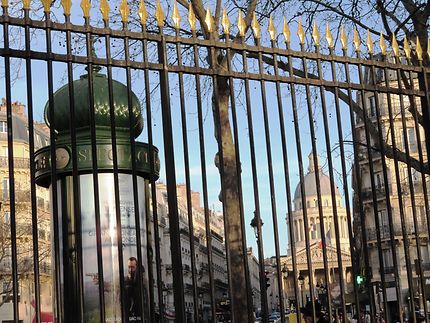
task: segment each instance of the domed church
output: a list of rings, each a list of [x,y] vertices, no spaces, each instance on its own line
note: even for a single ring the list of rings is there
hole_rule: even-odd
[[[310,288],[314,288],[314,295],[319,298],[323,306],[327,301],[327,291],[333,300],[337,299],[340,291],[339,286],[340,274],[339,276],[338,252],[341,253],[343,277],[345,282],[346,292],[352,288],[352,278],[351,257],[348,230],[347,213],[342,201],[342,197],[336,185],[334,195],[336,208],[333,207],[331,184],[330,178],[324,173],[317,155],[317,169],[315,169],[314,156],[311,152],[309,157],[307,174],[303,177],[303,182],[297,185],[294,196],[293,213],[286,218],[288,226],[292,226],[293,238],[293,245],[290,236],[286,256],[281,258],[281,262],[287,270],[283,281],[286,302],[294,302],[294,280],[298,281],[299,294],[302,298],[302,304],[310,295]],[[321,230],[316,177],[318,171],[322,214],[324,226],[324,231]],[[305,238],[306,230],[308,234],[312,268],[312,272],[308,271],[307,254]],[[323,254],[325,248],[327,260],[328,284],[325,280]],[[296,260],[297,277],[293,277],[292,253],[294,253]],[[336,236],[334,221],[336,216],[338,223],[338,236]],[[337,250],[336,243],[337,239],[340,243],[340,250]],[[313,279],[313,286],[310,286],[310,274]],[[307,218],[307,227],[305,227],[304,214]],[[302,199],[302,184],[304,190]],[[325,243],[321,240],[324,235]]]

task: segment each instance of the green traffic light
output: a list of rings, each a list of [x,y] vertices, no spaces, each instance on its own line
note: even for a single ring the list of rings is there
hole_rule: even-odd
[[[362,285],[364,282],[364,277],[360,275],[359,274],[356,278],[356,281],[358,285]]]

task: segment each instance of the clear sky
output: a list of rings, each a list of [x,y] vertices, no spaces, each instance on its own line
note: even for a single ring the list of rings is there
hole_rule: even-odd
[[[251,81],[249,84],[256,156],[259,196],[258,200],[264,224],[263,229],[265,256],[275,255],[273,236],[271,197],[269,182],[265,132],[263,123],[262,98],[259,82]],[[276,210],[281,246],[281,254],[285,254],[287,246],[287,228],[285,220],[287,211],[285,181],[276,90],[274,83],[266,83],[266,96],[269,120],[272,163],[276,203]],[[250,135],[247,120],[246,101],[243,81],[236,80],[234,84],[236,91],[236,104],[242,173],[244,210],[248,245],[256,247],[253,231],[249,224],[253,216],[255,205],[249,141]],[[305,174],[308,166],[308,156],[311,151],[311,141],[315,140],[326,174],[328,174],[326,159],[327,152],[325,141],[319,88],[311,88],[312,105],[316,138],[311,138],[310,134],[305,91],[304,87],[300,86],[296,88],[301,145]],[[207,77],[201,77],[202,82],[205,146],[209,202],[209,207],[221,212],[222,206],[218,199],[220,191],[220,183],[218,171],[214,164],[214,157],[218,147],[214,137],[210,81]],[[194,76],[185,76],[185,102],[190,163],[191,185],[192,190],[202,192],[202,187],[197,116],[197,102]],[[299,179],[298,162],[291,101],[291,88],[282,84],[281,91],[288,152],[291,192],[293,197]],[[184,183],[185,179],[178,79],[177,75],[171,73],[170,84],[176,169],[177,173],[177,183]],[[45,62],[33,60],[32,65],[32,79],[34,118],[39,121],[43,121],[43,109],[48,97],[47,66]],[[150,72],[151,94],[151,102],[153,118],[154,144],[160,149],[161,167],[161,181],[166,182],[165,171],[160,100],[157,72]],[[331,147],[336,173],[336,183],[343,195],[339,174],[341,170],[334,100],[332,93],[325,92],[329,122]],[[12,59],[12,70],[18,72],[12,87],[12,100],[27,103],[24,61]],[[142,106],[145,107],[143,71],[132,71],[132,89],[142,100]],[[67,82],[66,65],[62,63],[54,63],[54,91]],[[348,106],[341,103],[343,135],[345,140],[351,140]],[[46,51],[46,46],[43,31],[36,31],[31,46],[34,51]],[[54,33],[53,51],[65,54],[63,35]],[[82,21],[80,8],[74,3],[72,21],[81,25]],[[114,78],[125,83],[125,70],[114,68]],[[74,65],[74,79],[85,73],[84,66]],[[147,119],[145,122],[145,128],[139,140],[147,142]],[[0,96],[5,97],[4,77],[0,82]],[[97,43],[97,55],[103,56],[103,43]],[[258,67],[255,61],[249,60],[250,70],[257,71]],[[4,76],[4,60],[0,59],[0,74]],[[332,72],[328,65],[322,66],[328,76]],[[293,34],[293,49],[300,48]],[[352,145],[346,145],[347,155],[351,155]],[[240,69],[242,65],[240,61],[235,61],[235,68]],[[62,15],[57,12],[56,19],[62,21]],[[291,31],[295,35],[296,25],[291,25]],[[19,42],[16,48],[22,48],[23,44]],[[295,66],[301,65],[299,61],[294,61]],[[352,161],[348,160],[347,164],[349,168]],[[280,38],[280,47],[284,46]],[[352,182],[349,177],[349,188]],[[142,112],[146,119],[146,111]],[[104,68],[101,73],[107,73]]]

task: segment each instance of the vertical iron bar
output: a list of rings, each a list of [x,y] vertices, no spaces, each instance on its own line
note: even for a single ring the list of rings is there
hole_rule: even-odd
[[[248,315],[248,320],[253,320],[254,318],[253,308],[248,304],[253,304],[252,293],[252,289],[250,280],[249,265],[247,255],[246,232],[245,226],[246,226],[244,214],[243,203],[243,196],[241,172],[241,167],[240,152],[238,128],[237,120],[236,105],[234,81],[234,77],[229,77],[230,93],[230,102],[232,114],[233,127],[234,135],[234,140],[236,155],[236,167],[238,187],[239,197],[239,202],[241,222],[241,229],[242,233],[244,250],[243,249],[244,256],[247,260],[245,262],[245,277],[247,289]],[[231,55],[230,43],[231,45],[229,34],[225,34],[225,42],[227,46],[225,58],[228,72],[232,70],[231,65],[232,53]],[[227,250],[227,243],[226,248]]]
[[[339,223],[337,215],[337,204],[335,192],[335,182],[333,170],[333,163],[331,153],[331,146],[329,126],[328,122],[327,113],[326,101],[325,94],[325,87],[321,85],[319,87],[321,99],[321,104],[323,117],[324,131],[327,154],[328,165],[329,169],[330,187],[332,204],[333,212],[333,217],[336,241],[338,269],[340,287],[341,303],[342,309],[345,316],[346,314],[345,295],[346,291],[344,277],[343,273],[342,252],[340,242]],[[319,78],[322,84],[323,79],[322,72],[321,61],[318,57],[317,62],[317,69]],[[316,48],[316,52],[319,53],[319,47],[317,44]]]
[[[372,160],[372,151],[373,147],[370,140],[370,134],[368,122],[371,122],[366,110],[367,108],[365,97],[365,87],[364,89],[365,81],[363,75],[363,66],[360,62],[358,65],[359,80],[361,85],[360,93],[361,99],[362,117],[364,125],[366,145],[366,152],[368,157],[369,163],[369,170],[372,195],[372,200],[373,214],[376,228],[377,244],[381,247],[381,240],[380,227],[378,215],[378,206],[375,183],[374,174],[374,170]],[[378,254],[380,277],[383,285],[384,301],[384,312],[386,313],[387,308],[386,299],[385,286],[384,265],[383,260],[382,249],[378,247]],[[371,293],[374,293],[373,288]],[[365,221],[363,225],[365,226]]]
[[[193,291],[194,320],[198,323],[198,298],[196,274],[195,254],[194,235],[193,212],[193,207],[191,199],[191,188],[188,144],[186,111],[184,93],[184,86],[183,73],[178,71],[180,103],[181,117],[182,132],[183,152],[185,171],[186,198],[187,204],[189,238],[191,258],[191,264]],[[177,59],[179,68],[182,68],[182,59],[179,29],[176,29],[176,39],[175,39]],[[209,232],[207,232],[207,236],[208,260],[208,264],[212,264],[211,237],[212,235],[209,227]]]
[[[58,199],[57,176],[55,169],[51,171],[52,203],[52,216],[54,220],[54,245],[55,253],[54,251],[56,274],[56,295],[58,298],[56,301],[56,308],[59,322],[67,321],[66,317],[72,319],[77,317],[71,313],[65,313],[63,304],[68,300],[69,294],[61,295],[61,290],[60,257],[59,245],[60,243],[58,234],[59,230],[58,215],[59,210],[58,207]],[[53,92],[52,61],[50,58],[47,62],[48,86],[48,102],[50,126],[50,160],[52,161],[56,160],[55,126],[54,97]],[[46,30],[45,28],[47,55],[52,55],[51,44],[51,25],[52,23],[49,12],[45,12],[45,16]],[[60,303],[63,297],[64,297],[64,302]]]
[[[136,166],[136,152],[135,135],[132,127],[135,119],[133,113],[132,90],[129,45],[129,39],[126,35],[124,38],[124,48],[126,64],[127,93],[128,95],[128,108],[130,127],[130,136],[132,175],[133,194],[134,198],[135,222],[137,254],[139,269],[143,268],[142,261],[142,247],[141,240],[139,199],[137,183]],[[141,309],[142,309],[141,318],[143,322],[145,319],[145,304],[150,306],[150,321],[155,322],[155,306],[153,300],[153,289],[151,285],[152,294],[151,301],[147,304],[144,303],[144,287],[142,283],[142,277],[138,277],[138,293],[140,296]],[[149,281],[153,281],[152,265],[149,266],[153,262],[148,263],[148,268]],[[123,21],[123,31],[127,31],[127,23]],[[120,265],[123,260],[123,256],[121,256]],[[143,276],[143,271],[138,274]],[[147,227],[147,235],[150,234]],[[146,187],[141,188],[145,189]]]
[[[162,27],[159,27],[159,39],[157,44],[158,48],[158,60],[164,69],[159,71],[160,87],[162,113],[165,159],[169,217],[170,241],[172,260],[172,269],[173,279],[174,299],[176,319],[185,323],[186,318],[184,309],[185,309],[184,287],[183,282],[182,269],[181,246],[176,185],[175,159],[174,155],[170,99],[168,63],[167,58],[167,50],[166,41]]]
[[[330,59],[330,63],[332,74],[332,79],[335,85],[334,88],[335,106],[337,127],[341,160],[342,175],[343,189],[345,196],[345,205],[347,217],[348,231],[349,242],[351,254],[351,264],[353,276],[354,294],[357,311],[359,313],[360,306],[358,290],[358,286],[355,277],[357,277],[357,272],[358,264],[355,263],[356,258],[354,252],[354,246],[351,213],[350,205],[348,184],[345,152],[343,138],[343,134],[341,116],[339,100],[339,89],[337,83],[337,77],[335,67],[334,58],[333,47],[329,48]]]
[[[304,177],[303,162],[301,144],[301,140],[299,124],[297,100],[296,95],[295,83],[293,81],[290,85],[291,98],[293,118],[294,127],[296,143],[296,147],[299,169],[300,191],[301,200],[306,202],[306,191],[304,183]],[[302,210],[305,228],[304,232],[305,234],[305,239],[307,263],[307,266],[310,276],[312,272],[312,267],[311,252],[309,242],[307,215],[307,207],[306,203],[302,203]],[[294,75],[293,68],[293,60],[290,50],[287,55],[288,63],[288,71],[290,76]],[[327,257],[325,253],[325,248],[323,248],[324,270],[326,282],[328,288],[327,264]],[[330,294],[327,292],[329,309],[329,313],[331,313]],[[312,310],[314,321],[315,319],[315,305],[312,301]],[[293,272],[297,272],[297,268],[293,268]],[[300,318],[298,314],[297,321],[299,323]],[[324,239],[324,233],[320,238]],[[300,303],[296,298],[296,304]],[[288,50],[289,50],[288,43],[286,43]],[[325,239],[322,244],[325,245]],[[293,280],[297,280],[295,276]],[[301,294],[302,290],[303,286],[301,286]],[[289,224],[293,226],[293,223]],[[322,228],[322,234],[324,231]]]
[[[33,265],[35,301],[34,307],[35,309],[35,323],[40,323],[41,320],[40,315],[40,290],[39,267],[39,255],[38,232],[38,214],[36,197],[35,172],[35,163],[33,163],[34,157],[34,136],[33,103],[32,80],[30,36],[29,17],[29,9],[24,9],[25,31],[25,40],[26,62],[26,87],[28,115],[28,137],[29,143],[30,177],[31,208],[32,216],[33,255]]]
[[[9,184],[10,220],[11,225],[10,229],[11,235],[11,245],[12,267],[12,281],[13,303],[13,315],[15,323],[19,320],[18,282],[17,251],[16,239],[17,235],[16,229],[15,186],[14,169],[13,136],[13,121],[11,97],[11,87],[9,43],[9,17],[7,9],[7,6],[3,6],[3,14],[5,21],[3,27],[4,45],[6,52],[4,56],[5,64],[6,111],[7,123],[8,166]]]
[[[415,231],[415,236],[417,253],[418,263],[418,275],[422,278],[421,252],[419,244],[419,240],[418,227],[416,219],[415,191],[412,176],[411,166],[410,162],[411,160],[408,137],[406,120],[404,99],[403,98],[403,94],[400,94],[400,106],[401,118],[403,133],[403,138],[404,146],[406,157],[406,165],[408,176],[407,180],[409,185],[411,205],[412,209],[412,217],[414,225]],[[397,81],[397,85],[401,90],[402,86],[401,76],[402,72],[401,69],[398,66],[396,69]],[[410,286],[411,290],[410,296],[413,305],[411,309],[416,317],[415,308],[414,295],[413,291],[414,289],[414,285]],[[421,278],[421,288],[423,292],[425,286]],[[407,237],[408,240],[406,240],[409,248],[409,236],[413,236],[411,232]],[[406,266],[410,267],[412,264],[411,262],[407,262]],[[401,64],[400,60],[397,58],[397,64]],[[424,302],[426,301],[424,298]],[[418,288],[419,291],[419,285]]]
[[[157,285],[159,309],[161,320],[164,314],[163,291],[161,272],[161,261],[160,248],[159,225],[157,208],[156,185],[154,177],[151,177],[149,181],[151,185],[152,211],[154,234],[154,239],[156,262]],[[151,101],[151,96],[149,78],[149,72],[148,68],[144,68],[144,74],[145,96],[148,134],[149,155],[150,165],[150,172],[152,175],[155,171],[154,149],[153,145],[152,124]],[[148,62],[147,35],[145,25],[142,25],[142,32],[145,38],[142,39],[143,51],[143,60],[145,64]],[[153,291],[152,286],[155,284],[149,278],[150,294],[151,302],[153,297],[151,294]],[[152,265],[150,255],[148,251],[148,267]],[[149,240],[149,235],[147,235],[147,248],[151,245],[152,241]],[[149,233],[149,222],[147,228]]]
[[[289,191],[289,184],[287,191],[288,207],[288,219],[291,248],[291,254],[293,269],[294,294],[296,303],[296,311],[298,310],[299,298],[298,286],[296,277],[297,277],[301,274],[297,272],[297,266],[296,251],[294,232],[293,211],[291,199],[291,194]],[[296,142],[296,148],[299,165],[299,173],[300,183],[303,183],[303,165],[302,154],[300,144],[300,134],[297,111],[296,91],[294,82],[290,83],[286,83],[290,85],[291,101],[292,106],[291,109],[293,113],[294,130]],[[287,65],[289,76],[293,75],[293,60],[291,54],[290,43],[285,40],[285,47],[288,52],[287,57]],[[284,153],[284,164],[285,182],[289,183],[288,161],[286,153]],[[283,144],[282,146],[283,152],[286,152],[285,133],[285,129],[282,136],[283,138]],[[280,95],[279,84],[276,89],[278,97]],[[300,192],[302,198],[304,194],[302,191],[302,185],[300,185]],[[306,249],[306,256],[309,256],[308,249]],[[297,323],[301,320],[297,315]],[[277,70],[275,67],[275,74]]]
[[[324,222],[321,193],[319,172],[318,155],[316,144],[316,140],[311,99],[310,87],[307,83],[305,86],[306,99],[308,111],[308,117],[311,139],[312,150],[315,173],[315,179],[317,195],[318,209],[320,224],[321,237],[323,248],[322,247],[324,262],[324,272],[326,280],[329,309],[330,316],[332,313],[330,287],[330,273],[327,273],[327,257],[327,246],[325,237]],[[313,271],[310,267],[309,276],[310,293],[312,301],[314,299],[313,278]],[[309,244],[309,234],[308,229],[309,227],[307,215],[304,215],[304,220],[306,244]],[[305,57],[301,57],[302,65],[305,79],[308,77],[307,65],[307,61]],[[303,210],[305,210],[306,200],[306,195],[302,195]],[[313,305],[313,311],[314,319],[316,321],[315,310]],[[304,44],[301,44],[301,50],[304,51]],[[327,231],[331,230],[329,226]],[[304,186],[303,182],[302,186]]]
[[[213,260],[212,259],[211,233],[210,226],[210,217],[208,197],[208,189],[207,178],[205,144],[204,129],[203,125],[204,121],[201,90],[201,83],[200,76],[197,72],[195,75],[198,119],[199,136],[200,156],[202,175],[202,182],[204,206],[205,218],[205,229],[207,238],[207,242],[208,254],[208,263],[209,283],[211,302],[211,308],[212,316],[216,318],[216,305],[214,285],[214,275],[212,267]],[[199,67],[199,60],[196,34],[194,30],[192,36],[194,41],[193,52],[194,63],[197,69]],[[225,238],[226,254],[228,247],[228,243]]]
[[[271,205],[274,236],[276,264],[277,268],[278,298],[280,300],[281,318],[281,322],[285,323],[283,295],[281,266],[280,253],[278,229],[277,217],[276,194],[274,184],[272,161],[272,151],[270,137],[269,119],[268,115],[267,106],[266,90],[265,81],[261,78],[260,83],[262,102],[262,106],[264,123],[268,169],[269,176],[270,194]],[[258,48],[258,57],[259,73],[264,76],[264,68],[262,58],[262,51],[259,37],[255,41]]]
[[[299,295],[298,290],[297,281],[294,277],[298,277],[296,269],[297,263],[296,256],[295,239],[294,235],[292,214],[293,212],[291,197],[290,177],[289,172],[288,154],[286,138],[286,130],[284,120],[284,116],[281,92],[280,82],[276,80],[276,90],[278,110],[282,147],[283,156],[284,178],[286,187],[287,209],[288,215],[287,213],[288,229],[289,239],[291,247],[291,254],[293,269],[293,275],[294,293],[296,301],[299,299]],[[271,40],[271,44],[274,63],[274,75],[279,77],[279,71],[278,64],[277,55],[275,51],[275,40]],[[282,312],[281,315],[285,315]],[[288,51],[288,44],[287,49]]]
[[[268,322],[268,316],[267,289],[265,277],[264,249],[262,235],[262,224],[260,210],[258,180],[258,175],[256,162],[254,138],[251,100],[250,96],[249,79],[245,77],[244,81],[245,85],[246,107],[248,127],[252,172],[254,196],[255,211],[254,218],[256,219],[258,256],[260,271],[260,291],[261,295],[262,317],[263,322]],[[245,47],[242,53],[242,57],[243,69],[246,74],[248,73],[247,53]]]
[[[361,227],[364,228],[365,224],[365,217],[363,204],[361,192],[363,188],[362,186],[361,175],[359,165],[358,152],[359,154],[358,145],[353,145],[354,155],[354,175],[357,182],[358,191],[357,195]],[[374,304],[374,295],[373,290],[370,285],[368,281],[371,276],[369,259],[369,255],[367,247],[367,235],[366,230],[362,230],[363,247],[363,251],[365,266],[365,281],[370,299],[370,309],[371,315],[373,318],[375,313]],[[348,101],[350,116],[350,121],[352,132],[353,143],[358,143],[360,138],[357,138],[356,130],[355,128],[354,113],[352,108],[355,103],[352,98],[351,78],[350,75],[349,64],[347,60],[345,63],[345,76],[348,86],[347,90],[348,94],[349,102]],[[347,51],[344,47],[343,52],[343,56],[348,57]],[[359,52],[357,52],[357,56],[359,57]]]

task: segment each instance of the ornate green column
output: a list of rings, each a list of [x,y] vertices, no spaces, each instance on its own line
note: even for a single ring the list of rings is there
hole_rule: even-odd
[[[138,98],[131,92],[132,116],[129,116],[129,91],[125,85],[117,81],[112,80],[112,88],[115,125],[116,146],[112,147],[112,137],[108,78],[94,70],[92,82],[96,139],[91,137],[91,118],[89,81],[87,74],[73,82],[75,116],[74,121],[77,177],[72,176],[73,168],[69,84],[65,85],[55,92],[53,101],[54,123],[50,119],[52,112],[48,103],[45,107],[45,120],[49,128],[52,124],[56,133],[55,141],[56,163],[52,163],[50,145],[35,152],[36,184],[57,191],[58,212],[53,213],[52,226],[59,252],[56,273],[61,285],[56,297],[61,312],[54,315],[63,317],[63,321],[68,322],[79,313],[85,322],[144,322],[146,296],[148,292],[146,271],[147,265],[146,249],[148,206],[146,202],[149,180],[158,179],[160,166],[157,149],[153,147],[153,173],[151,169],[149,145],[135,141],[135,170],[137,186],[137,197],[133,188],[131,135],[136,139],[143,130],[143,119]],[[114,179],[114,150],[117,156],[118,182]],[[51,182],[52,172],[56,172],[57,184]],[[94,157],[97,165],[97,177],[94,181]],[[137,238],[140,234],[141,250],[137,249]],[[143,267],[137,266],[139,257]],[[134,212],[137,204],[140,212]]]

